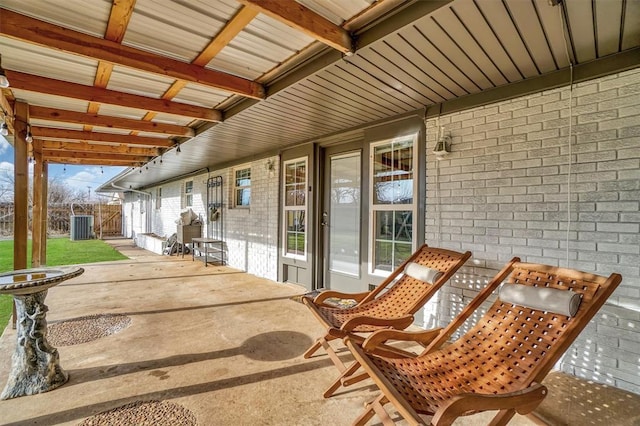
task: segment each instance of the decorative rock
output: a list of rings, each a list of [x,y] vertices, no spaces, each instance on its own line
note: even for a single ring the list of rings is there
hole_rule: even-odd
[[[196,417],[191,411],[180,405],[166,401],[137,401],[95,415],[86,419],[77,426],[100,426],[123,425],[152,426],[193,426],[197,425]]]
[[[119,314],[97,314],[66,320],[48,325],[48,338],[50,343],[58,347],[74,345],[88,342],[120,332],[131,324],[131,317]]]

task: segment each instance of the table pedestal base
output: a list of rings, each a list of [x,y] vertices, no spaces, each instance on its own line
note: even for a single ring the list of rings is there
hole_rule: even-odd
[[[47,342],[46,336],[47,330],[46,313],[48,309],[44,302],[47,292],[46,290],[32,294],[14,296],[17,314],[17,344],[12,359],[12,369],[7,383],[4,390],[0,396],[2,400],[45,392],[57,388],[68,381],[68,374],[60,367],[58,351]]]

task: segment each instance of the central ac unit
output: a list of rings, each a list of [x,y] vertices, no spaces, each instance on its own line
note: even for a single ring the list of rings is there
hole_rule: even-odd
[[[70,240],[85,240],[94,238],[93,231],[93,225],[94,217],[91,215],[70,215]]]

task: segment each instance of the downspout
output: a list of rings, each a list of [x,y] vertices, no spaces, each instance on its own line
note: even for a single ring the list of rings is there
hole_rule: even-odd
[[[109,184],[115,189],[117,189],[123,191],[128,191],[141,194],[145,196],[149,197],[149,201],[151,198],[151,193],[143,191],[118,186],[113,183]],[[145,228],[144,232],[146,233],[149,232],[149,221],[145,219]],[[149,206],[147,204],[146,212],[147,218],[150,213],[148,212],[148,208]]]

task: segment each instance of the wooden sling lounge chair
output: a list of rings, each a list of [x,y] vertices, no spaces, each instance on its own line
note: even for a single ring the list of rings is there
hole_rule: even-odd
[[[321,293],[313,299],[304,297],[303,301],[326,329],[326,334],[318,338],[310,348],[305,352],[304,357],[309,359],[319,348],[323,347],[331,359],[341,373],[345,372],[346,367],[329,343],[329,341],[350,336],[353,342],[361,342],[365,339],[359,333],[368,333],[382,329],[404,329],[413,323],[414,315],[453,275],[472,255],[469,251],[464,253],[438,248],[429,247],[425,244],[390,275],[386,280],[373,290],[369,292],[355,294],[343,293],[329,290]],[[344,309],[330,306],[323,303],[329,298],[354,299],[358,302],[356,306]],[[339,380],[324,396],[330,395],[340,384]]]
[[[548,392],[541,382],[623,279],[619,274],[613,274],[607,278],[574,270],[535,264],[520,263],[515,257],[448,326],[429,343],[420,355],[413,357],[388,355],[382,356],[375,355],[376,347],[387,340],[410,340],[421,334],[392,330],[383,330],[373,333],[362,343],[345,339],[354,356],[381,390],[382,394],[370,404],[354,424],[363,425],[376,414],[387,424],[393,424],[383,406],[390,401],[401,416],[413,425],[426,424],[421,414],[432,415],[431,425],[450,425],[457,417],[481,411],[499,410],[491,425],[506,425],[515,413],[530,414],[540,403]],[[446,341],[480,306],[508,274],[498,298],[472,329],[454,342],[439,349]]]

